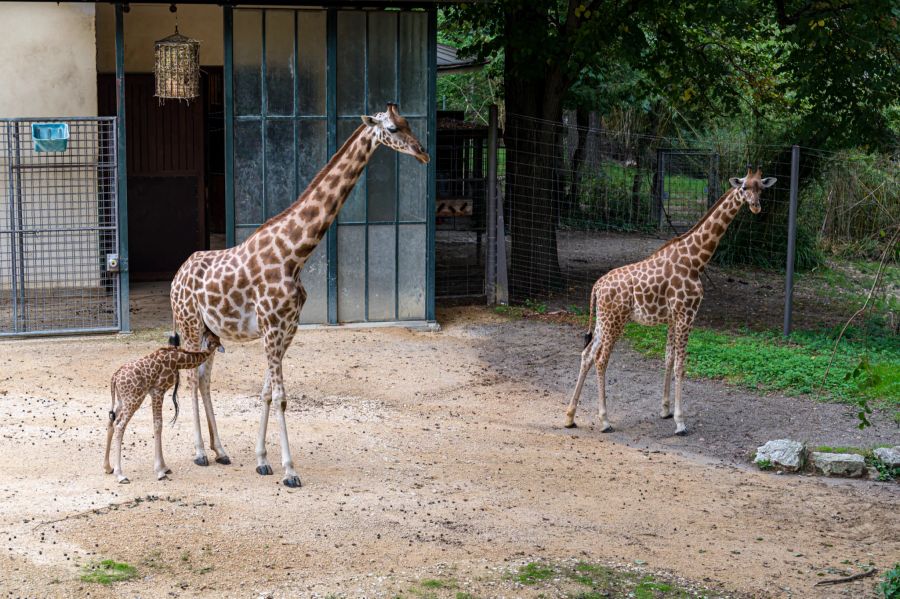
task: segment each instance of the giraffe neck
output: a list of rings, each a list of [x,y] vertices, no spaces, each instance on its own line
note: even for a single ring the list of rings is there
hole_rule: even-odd
[[[721,239],[740,210],[742,202],[736,189],[731,188],[713,205],[707,213],[679,242],[682,255],[686,255],[691,261],[693,266],[702,272],[716,250]]]
[[[172,349],[173,366],[178,369],[191,369],[199,366],[206,361],[214,350],[211,348],[200,351],[191,351],[180,349]]]
[[[323,237],[347,199],[378,144],[375,132],[361,124],[315,177],[306,189],[290,207],[264,224],[244,243],[257,244],[250,248],[266,263],[284,263],[293,273],[297,274]]]

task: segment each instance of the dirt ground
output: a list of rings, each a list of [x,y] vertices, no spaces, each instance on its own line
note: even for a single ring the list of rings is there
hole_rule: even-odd
[[[160,289],[137,289],[135,327],[159,327],[128,336],[0,342],[0,588],[11,597],[271,597],[411,595],[424,578],[453,579],[455,591],[435,590],[437,596],[466,592],[478,597],[555,596],[553,589],[523,587],[504,574],[531,560],[580,560],[681,577],[721,595],[760,597],[873,597],[877,577],[831,587],[813,587],[816,581],[874,565],[883,571],[900,558],[898,485],[864,481],[841,481],[758,472],[747,465],[747,454],[767,439],[787,436],[823,444],[897,443],[898,431],[879,414],[874,428],[858,432],[846,407],[780,397],[761,397],[711,381],[692,381],[685,386],[688,437],[673,437],[674,424],[655,418],[661,387],[661,366],[620,345],[609,371],[610,418],[617,432],[605,436],[594,429],[596,386],[587,386],[575,430],[562,429],[564,405],[578,368],[580,331],[544,322],[507,320],[482,309],[456,308],[439,313],[441,332],[382,329],[302,330],[285,362],[292,450],[304,487],[294,490],[281,486],[277,427],[270,427],[269,455],[277,476],[256,475],[254,450],[263,359],[260,344],[231,345],[217,357],[212,386],[219,426],[233,465],[194,466],[190,403],[184,391],[180,421],[164,428],[164,449],[173,474],[163,482],[153,477],[151,418],[146,404],[130,424],[123,456],[131,485],[119,485],[101,470],[110,374],[122,361],[143,354],[165,341],[167,308],[151,299]],[[79,581],[79,565],[108,557],[137,567],[141,577],[107,587]]]

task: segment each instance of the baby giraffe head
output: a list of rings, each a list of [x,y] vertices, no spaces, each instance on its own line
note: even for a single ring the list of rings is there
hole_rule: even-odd
[[[748,164],[748,172],[744,178],[731,177],[729,181],[733,188],[738,189],[737,194],[742,201],[747,204],[753,214],[757,214],[761,211],[760,196],[763,189],[768,188],[774,185],[777,179],[773,177],[762,178],[761,166],[754,173]]]
[[[401,153],[409,154],[417,159],[422,164],[428,163],[430,158],[425,149],[413,134],[406,119],[398,113],[396,104],[388,103],[386,111],[372,116],[365,115],[361,116],[363,123],[374,132],[376,141]]]

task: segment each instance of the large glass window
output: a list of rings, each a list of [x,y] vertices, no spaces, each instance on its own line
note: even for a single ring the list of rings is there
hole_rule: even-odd
[[[420,11],[346,11],[263,9],[236,9],[233,21],[234,197],[236,242],[244,241],[261,223],[290,206],[340,145],[361,125],[360,116],[384,111],[388,102],[397,103],[421,142],[428,145],[429,89],[429,13]],[[336,227],[329,232],[304,268],[302,279],[309,296],[301,314],[301,323],[329,323],[329,303],[332,322],[419,320],[426,319],[428,281],[428,169],[410,157],[379,147],[339,215]],[[328,66],[329,48],[337,60]]]

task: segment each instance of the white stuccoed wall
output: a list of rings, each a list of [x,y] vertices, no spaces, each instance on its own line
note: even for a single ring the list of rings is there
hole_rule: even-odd
[[[0,106],[0,118],[26,117],[97,116],[97,84],[95,18],[95,5],[87,3],[16,2],[0,2]]]

